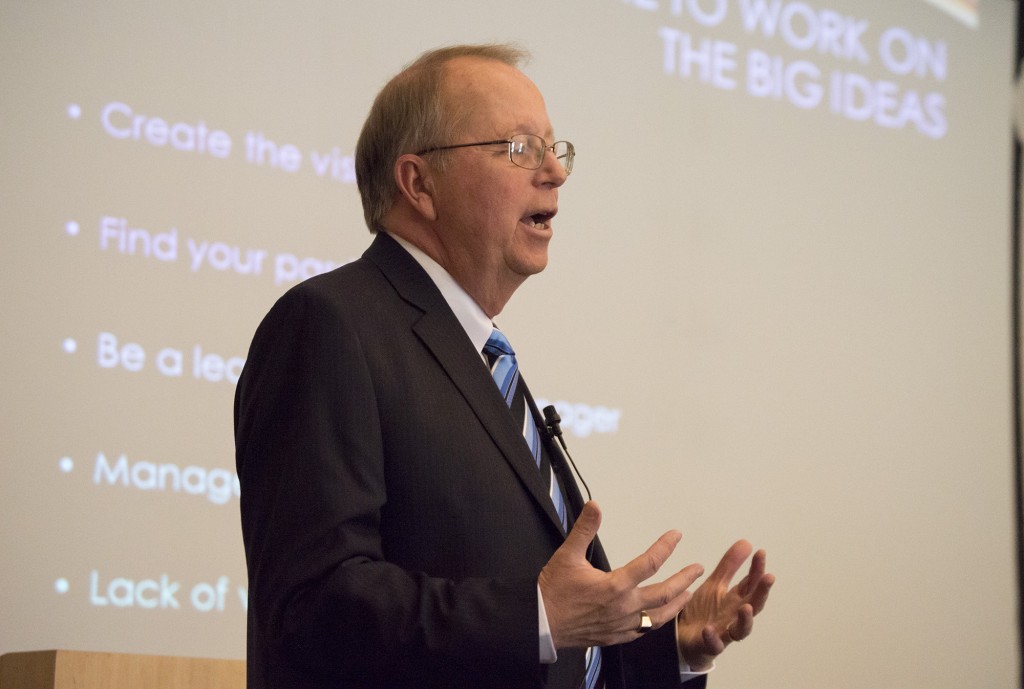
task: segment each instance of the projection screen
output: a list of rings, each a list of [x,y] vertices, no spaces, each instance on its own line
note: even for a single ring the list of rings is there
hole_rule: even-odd
[[[615,565],[622,565],[670,527],[685,534],[665,572],[697,560],[709,569],[737,537],[765,548],[778,583],[751,639],[730,648],[711,677],[714,687],[1010,687],[1019,678],[1015,604],[1010,317],[1011,100],[1016,4],[1007,0],[581,0],[498,2],[79,2],[0,2],[3,313],[0,572],[0,653],[55,648],[228,658],[244,658],[246,587],[231,433],[234,385],[256,325],[278,296],[302,279],[357,258],[369,243],[354,182],[353,146],[372,98],[385,81],[425,49],[458,42],[513,41],[534,53],[526,71],[544,93],[556,133],[577,145],[576,168],[561,193],[549,268],[521,288],[497,321],[514,342],[532,391],[559,408],[570,450],[606,516],[601,535]]]

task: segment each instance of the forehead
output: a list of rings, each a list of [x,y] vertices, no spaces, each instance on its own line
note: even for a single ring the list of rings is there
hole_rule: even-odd
[[[445,97],[454,107],[454,111],[463,122],[465,132],[487,136],[506,136],[516,133],[538,134],[548,139],[552,133],[543,98],[539,90],[528,77],[516,68],[495,60],[476,58],[457,58],[446,65],[445,84]]]

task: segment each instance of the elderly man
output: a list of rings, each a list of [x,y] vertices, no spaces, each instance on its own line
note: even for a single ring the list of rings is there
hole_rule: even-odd
[[[602,515],[595,503],[583,501],[520,376],[513,350],[492,322],[524,279],[544,269],[560,188],[571,171],[575,149],[567,142],[555,140],[540,91],[517,67],[525,55],[509,46],[460,46],[427,53],[388,83],[371,108],[357,147],[357,172],[367,224],[376,237],[360,260],[295,287],[275,305],[257,331],[235,398],[237,464],[242,486],[242,522],[249,573],[248,681],[251,688],[344,687],[636,687],[703,686],[704,674],[728,644],[747,636],[772,584],[762,551],[754,555],[748,575],[732,589],[729,583],[753,549],[743,540],[731,547],[713,574],[692,595],[687,589],[704,571],[693,564],[657,583],[641,585],[658,571],[681,537],[670,531],[624,567],[611,571],[596,536]]]

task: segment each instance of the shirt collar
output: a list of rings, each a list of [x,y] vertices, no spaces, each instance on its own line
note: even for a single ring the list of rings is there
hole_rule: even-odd
[[[478,352],[482,352],[484,346],[492,333],[493,324],[480,307],[444,268],[419,248],[402,238],[392,234],[390,236],[402,246],[425,271],[437,287],[446,301]]]

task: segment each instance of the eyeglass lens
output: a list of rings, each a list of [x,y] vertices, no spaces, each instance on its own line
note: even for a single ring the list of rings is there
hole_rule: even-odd
[[[534,135],[523,134],[510,137],[510,157],[513,163],[527,169],[536,169],[541,166],[547,149],[542,138]],[[571,144],[565,141],[558,141],[553,144],[553,151],[560,164],[565,168],[567,172],[571,172],[574,155]]]

